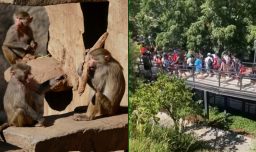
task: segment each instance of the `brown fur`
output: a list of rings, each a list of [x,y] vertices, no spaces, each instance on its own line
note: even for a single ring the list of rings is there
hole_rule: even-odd
[[[8,30],[2,47],[3,53],[5,57],[10,64],[14,64],[18,61],[22,61],[22,58],[26,56],[25,62],[29,59],[30,59],[35,57],[31,57],[35,50],[37,46],[37,44],[34,40],[33,34],[32,30],[29,25],[32,21],[33,17],[30,17],[28,13],[23,11],[20,11],[14,14],[14,22],[15,22]],[[26,55],[26,54],[31,54],[27,56]]]
[[[96,49],[89,52],[88,56],[87,69],[87,79],[86,83],[91,87],[91,91],[95,92],[93,97],[90,100],[86,114],[79,114],[75,115],[74,119],[79,121],[80,120],[90,120],[95,119],[96,116],[107,115],[112,115],[116,114],[119,108],[125,89],[125,81],[123,73],[123,69],[118,61],[117,61],[111,56],[110,52],[104,49],[100,48],[101,49]]]
[[[11,70],[11,78],[8,84],[4,97],[4,109],[6,113],[7,117],[7,123],[0,127],[0,132],[9,126],[14,126],[18,127],[27,126],[31,126],[36,124],[36,126],[43,126],[43,120],[44,122],[43,113],[43,109],[44,93],[49,90],[53,86],[58,84],[59,78],[55,78],[47,81],[42,84],[38,84],[32,79],[30,74],[31,70],[31,66],[21,63],[12,65]]]

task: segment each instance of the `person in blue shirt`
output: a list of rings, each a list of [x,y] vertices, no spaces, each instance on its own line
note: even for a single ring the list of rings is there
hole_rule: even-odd
[[[197,74],[201,72],[202,70],[202,60],[198,54],[197,56],[194,64],[195,68],[195,73]]]

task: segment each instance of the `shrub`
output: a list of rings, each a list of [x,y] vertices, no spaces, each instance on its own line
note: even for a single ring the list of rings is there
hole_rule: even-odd
[[[187,88],[184,81],[175,77],[169,77],[166,75],[160,75],[157,81],[153,83],[147,84],[141,83],[129,99],[129,123],[130,151],[143,151],[180,152],[193,151],[204,148],[203,142],[198,140],[193,134],[186,134],[179,131],[178,127],[178,123],[179,119],[184,117],[188,115],[202,113],[202,110],[198,104],[194,101],[192,99],[193,94],[189,88]],[[155,116],[162,108],[168,111],[170,116],[172,117],[175,123],[175,128],[164,128],[157,125],[158,120]],[[156,123],[152,123],[152,119]]]
[[[202,110],[197,102],[193,101],[192,97],[193,93],[191,92],[190,88],[186,87],[184,80],[182,80],[176,77],[170,77],[166,75],[160,75],[157,81],[151,84],[141,84],[133,95],[129,98],[131,109],[131,122],[135,123],[138,125],[148,124],[152,117],[156,123],[158,119],[154,117],[161,109],[165,109],[174,121],[175,125],[175,129],[178,129],[178,122],[180,118],[183,118],[188,115],[202,113]]]

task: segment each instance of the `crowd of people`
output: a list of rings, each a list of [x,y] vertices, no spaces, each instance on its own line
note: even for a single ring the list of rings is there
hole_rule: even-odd
[[[156,66],[160,68],[169,73],[176,73],[174,74],[182,73],[181,71],[195,72],[195,74],[200,74],[205,73],[209,76],[213,76],[214,74],[219,73],[223,76],[239,76],[245,69],[240,60],[233,54],[228,51],[223,51],[221,55],[219,56],[216,54],[208,52],[203,55],[205,53],[196,52],[192,50],[185,51],[180,49],[159,50],[159,49],[142,45],[140,48],[141,58],[143,62],[145,70],[150,70],[152,66]]]

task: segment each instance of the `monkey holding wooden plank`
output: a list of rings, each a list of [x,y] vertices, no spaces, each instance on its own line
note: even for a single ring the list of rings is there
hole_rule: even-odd
[[[125,81],[123,73],[123,69],[119,62],[113,58],[110,52],[102,48],[97,48],[99,49],[92,50],[88,52],[85,63],[87,68],[82,70],[87,70],[86,75],[84,79],[86,82],[95,93],[93,97],[90,100],[87,110],[86,114],[75,114],[73,119],[79,121],[88,120],[92,120],[99,116],[110,116],[116,114],[119,109],[121,101],[125,91]],[[83,73],[82,71],[78,71],[79,75]]]

